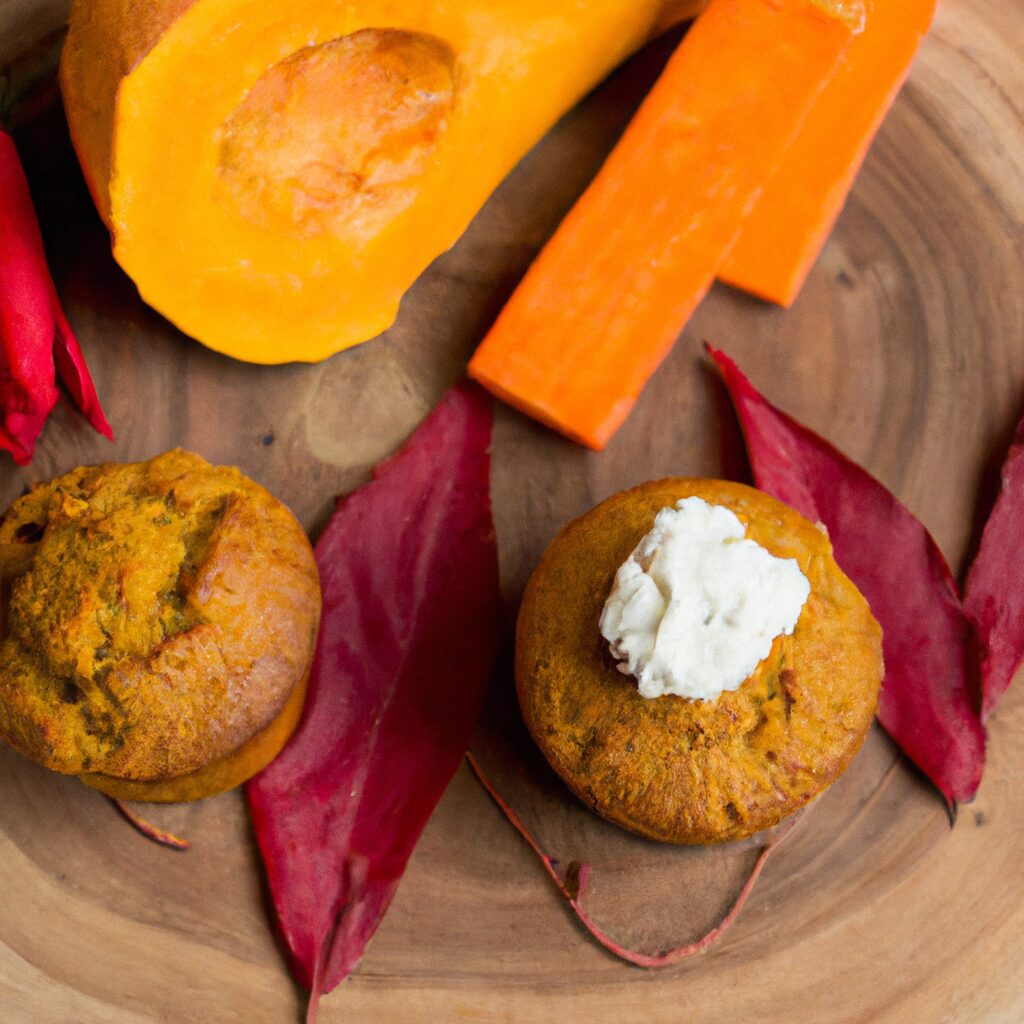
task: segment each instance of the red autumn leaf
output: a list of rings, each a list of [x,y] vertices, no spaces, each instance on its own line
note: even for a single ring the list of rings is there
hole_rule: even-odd
[[[767,402],[726,355],[709,349],[720,367],[740,418],[756,485],[828,529],[837,562],[863,592],[882,628],[886,672],[878,709],[879,721],[900,747],[937,786],[951,806],[973,798],[981,779],[985,756],[985,734],[977,712],[977,640],[971,619],[964,613],[951,572],[938,547],[923,525],[880,483],[815,434]]]
[[[304,714],[298,729],[279,757],[247,786],[248,799],[279,922],[297,979],[311,990],[311,1016],[320,994],[330,991],[356,966],[394,893],[416,841],[468,747],[497,646],[499,607],[497,559],[489,496],[490,403],[474,385],[454,387],[399,453],[378,467],[372,482],[341,501],[315,549],[323,590],[323,615]]]
[[[67,389],[79,410],[94,429],[113,441],[112,431],[100,405],[97,393],[79,344],[68,323],[53,291],[56,330],[53,351],[56,370],[61,381]]]
[[[55,376],[59,375],[77,405],[94,428],[109,439],[112,433],[101,409],[84,358],[62,310],[46,261],[42,240],[24,173],[12,138],[0,130],[0,447],[9,450],[17,463],[24,465],[31,460],[37,439],[58,398]]]
[[[1002,468],[1001,491],[984,529],[978,552],[967,579],[964,601],[965,610],[976,620],[984,650],[981,667],[982,679],[982,720],[987,719],[1009,686],[1016,671],[1024,660],[1024,574],[1021,570],[1021,544],[1024,539],[1024,421],[1022,419]]]

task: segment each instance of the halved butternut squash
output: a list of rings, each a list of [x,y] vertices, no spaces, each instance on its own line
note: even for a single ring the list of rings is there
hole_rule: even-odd
[[[697,12],[703,0],[579,0],[568,6],[544,0],[355,0],[346,4],[320,0],[183,0],[75,0],[60,76],[72,135],[94,199],[113,236],[114,255],[149,303],[189,334],[215,349],[251,362],[316,361],[379,334],[394,321],[402,295],[432,260],[452,245],[501,179],[562,113],[657,30]]]

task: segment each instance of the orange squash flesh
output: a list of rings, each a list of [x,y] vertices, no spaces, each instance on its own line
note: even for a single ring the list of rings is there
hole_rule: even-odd
[[[93,196],[113,235],[114,254],[149,303],[188,333],[221,352],[254,362],[315,361],[379,334],[393,322],[402,295],[426,266],[456,240],[492,190],[552,123],[657,29],[699,10],[702,0],[584,0],[565,6],[541,0],[465,0],[442,4],[413,0],[290,0],[147,0],[74,0],[61,77],[69,124]]]
[[[785,307],[791,306],[835,223],[873,139],[905,79],[918,46],[930,26],[936,6],[935,0],[876,0],[868,9],[863,30],[851,43],[841,67],[817,101],[799,135],[764,190],[718,276],[727,283]]]
[[[834,71],[860,22],[827,12],[810,0],[713,0],[688,33],[606,164],[534,263],[470,363],[470,375],[505,400],[584,445],[600,450],[627,416],[639,394],[713,280],[764,184],[801,128],[803,120]]]

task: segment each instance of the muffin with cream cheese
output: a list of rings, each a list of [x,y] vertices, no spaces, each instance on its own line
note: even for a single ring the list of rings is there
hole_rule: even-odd
[[[607,819],[650,838],[684,845],[739,839],[772,826],[817,796],[845,770],[862,744],[874,716],[882,676],[881,631],[860,592],[836,565],[826,533],[777,500],[741,484],[699,479],[667,479],[617,494],[566,527],[549,547],[526,588],[517,628],[516,677],[521,707],[530,732],[556,771],[582,800]]]

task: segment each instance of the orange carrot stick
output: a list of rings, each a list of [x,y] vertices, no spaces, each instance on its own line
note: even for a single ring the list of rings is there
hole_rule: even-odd
[[[764,184],[778,165],[856,31],[856,6],[848,2],[837,17],[835,0],[713,0],[685,38],[601,171],[538,257],[470,363],[469,374],[511,404],[584,444],[600,450],[627,416],[649,376],[653,373],[713,280]]]
[[[868,7],[863,31],[852,41],[842,65],[822,93],[797,137],[743,226],[741,234],[719,273],[721,280],[785,307],[793,303],[837,218],[874,137],[904,81],[919,44],[930,25],[936,5],[935,0],[874,0]]]

